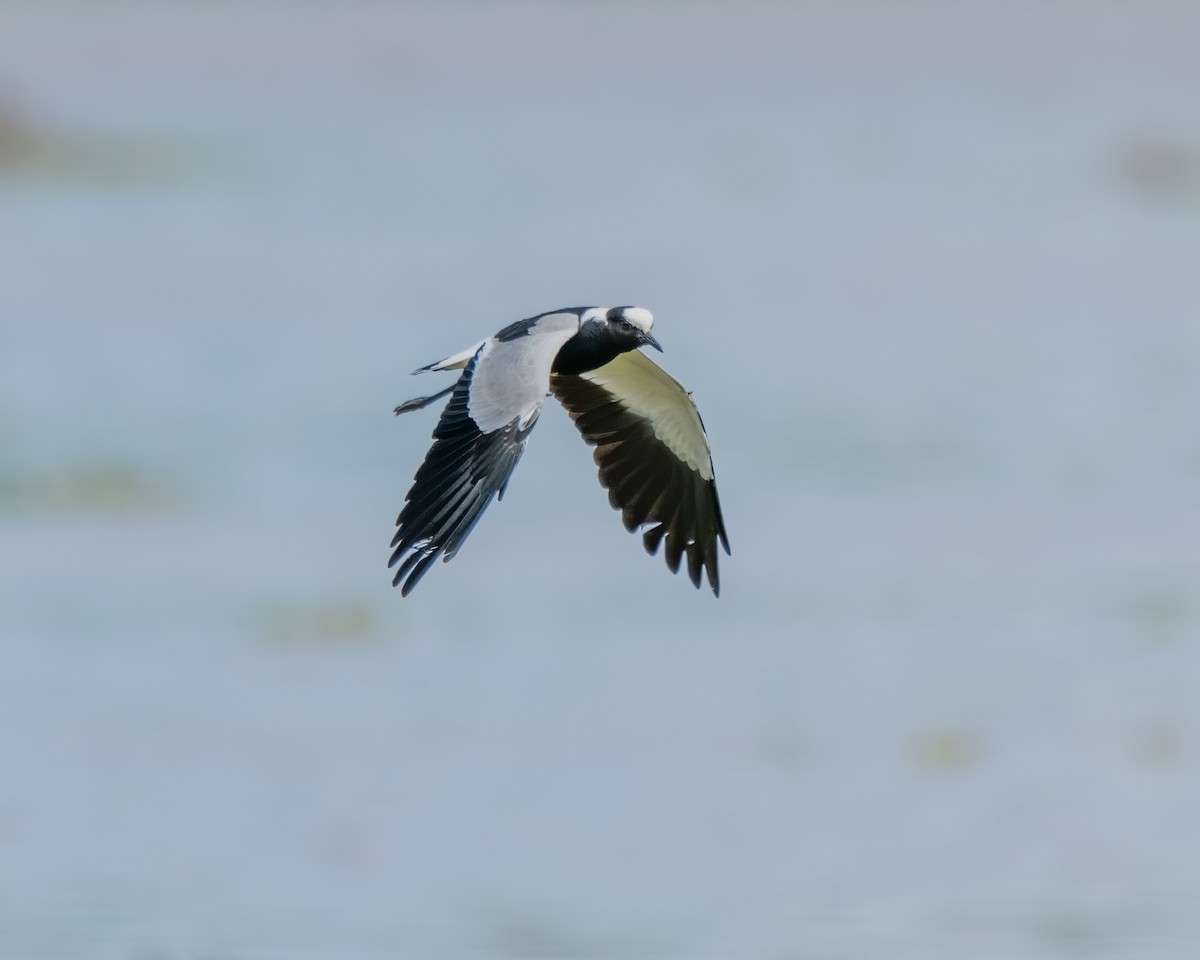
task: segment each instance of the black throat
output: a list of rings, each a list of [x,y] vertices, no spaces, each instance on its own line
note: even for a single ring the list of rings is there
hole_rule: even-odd
[[[636,333],[625,335],[610,328],[591,324],[584,324],[578,333],[564,344],[556,356],[552,369],[555,374],[576,375],[604,366],[620,354],[636,348],[640,344]]]

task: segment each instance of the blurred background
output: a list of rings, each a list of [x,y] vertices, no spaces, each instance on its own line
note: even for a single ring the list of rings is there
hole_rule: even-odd
[[[380,958],[914,958],[1190,958],[1200,955],[1200,10],[1191,0],[1127,3],[686,3],[78,2],[6,0],[0,11],[0,953],[15,960],[376,960]],[[589,453],[557,405],[548,405],[505,501],[491,509],[460,556],[402,602],[385,566],[396,513],[429,441],[436,410],[394,419],[393,405],[442,384],[407,374],[518,319],[562,305],[627,303],[653,309],[665,368],[693,390],[709,430],[731,543],[719,601],[643,554],[598,489]]]

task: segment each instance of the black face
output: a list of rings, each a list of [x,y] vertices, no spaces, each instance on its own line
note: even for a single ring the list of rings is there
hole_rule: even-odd
[[[590,321],[582,325],[578,334],[566,343],[557,355],[553,369],[557,374],[577,374],[603,366],[620,354],[635,349],[649,341],[646,334],[623,316],[619,307],[607,311],[603,322]],[[658,346],[650,337],[649,342]]]
[[[632,349],[645,342],[645,334],[641,329],[629,321],[623,314],[623,308],[610,308],[606,313],[605,318],[612,334],[621,342],[631,342],[635,345],[625,349]]]
[[[625,314],[625,310],[635,310],[641,314],[647,311],[632,307],[616,307],[608,310],[605,317],[611,326],[622,335],[631,334],[635,341],[636,346],[650,346],[661,352],[662,348],[656,339],[646,330],[629,320]]]
[[[628,320],[616,309],[612,309],[605,315],[612,335],[620,341],[632,340],[639,341],[643,332]]]

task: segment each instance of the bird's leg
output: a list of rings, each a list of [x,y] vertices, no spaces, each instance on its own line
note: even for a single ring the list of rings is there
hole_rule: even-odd
[[[430,396],[420,397],[408,400],[396,407],[394,411],[396,415],[403,413],[421,409],[451,393],[457,384],[453,384],[447,388]]]

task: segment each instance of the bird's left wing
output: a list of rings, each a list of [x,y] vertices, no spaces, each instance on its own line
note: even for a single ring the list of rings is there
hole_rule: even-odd
[[[454,556],[494,496],[501,498],[547,395],[552,364],[563,344],[579,330],[578,314],[560,312],[520,322],[482,343],[468,362],[433,433],[434,442],[417,473],[398,519],[389,566],[399,565],[392,582],[406,597],[439,555],[448,561]],[[398,413],[422,404],[397,407]]]
[[[715,594],[719,592],[717,539],[730,552],[716,490],[710,452],[702,421],[688,392],[644,354],[636,350],[623,353],[602,367],[579,375],[553,375],[550,386],[588,444],[593,446],[601,484],[608,489],[611,506],[622,511],[623,523],[631,533],[643,524],[656,524],[643,533],[644,546],[652,555],[663,542],[669,568],[676,573],[686,552],[690,579],[699,588],[703,569]]]

